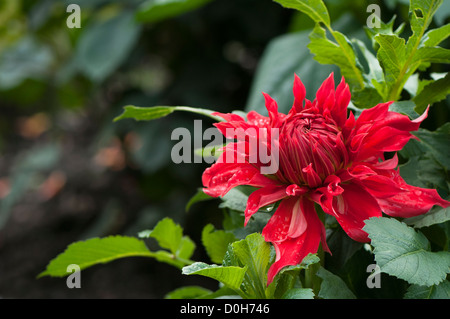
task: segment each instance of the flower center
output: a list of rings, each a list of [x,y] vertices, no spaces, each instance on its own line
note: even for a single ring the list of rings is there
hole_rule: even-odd
[[[341,132],[334,121],[319,114],[314,114],[302,112],[295,115],[288,119],[280,129],[279,141],[280,169],[277,176],[281,181],[314,188],[320,185],[326,177],[333,174],[338,170],[345,166],[348,157],[346,148],[343,141]]]

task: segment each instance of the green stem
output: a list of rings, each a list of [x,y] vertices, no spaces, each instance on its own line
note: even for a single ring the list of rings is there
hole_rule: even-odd
[[[320,262],[310,265],[305,271],[305,288],[311,288],[316,296],[317,296],[320,290],[321,282],[321,278],[316,275],[318,270],[325,265],[325,260],[324,251],[321,244],[320,244],[316,255],[320,258]],[[320,220],[324,225],[325,218],[325,214],[321,208],[322,207],[316,207],[316,211]]]

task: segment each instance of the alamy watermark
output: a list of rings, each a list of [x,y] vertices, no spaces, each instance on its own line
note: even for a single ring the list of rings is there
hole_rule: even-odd
[[[66,282],[67,287],[70,289],[77,288],[81,288],[81,271],[80,266],[76,264],[70,264],[69,266],[68,264],[66,271],[71,274],[67,277]]]
[[[210,141],[210,143],[204,147],[204,149],[216,147],[220,145],[226,145],[223,149],[224,153],[222,157],[223,162],[230,164],[245,163],[258,164],[262,174],[274,174],[278,171],[279,165],[279,148],[278,144],[279,132],[279,128],[260,128],[250,127],[246,129],[229,127],[225,129],[225,138],[217,128],[213,127],[207,128],[203,133],[201,120],[194,120],[193,136],[187,128],[177,128],[172,131],[171,139],[178,141],[173,147],[171,153],[171,158],[173,162],[177,164],[184,163],[200,163],[204,161],[210,165],[215,161],[215,157],[207,156],[198,156],[192,151],[202,149],[203,141]]]
[[[366,11],[367,13],[371,13],[368,17],[366,21],[366,23],[367,27],[371,29],[376,28],[380,28],[381,16],[381,10],[379,5],[375,4],[371,4],[367,6],[367,10]]]
[[[381,271],[380,267],[376,264],[371,264],[366,268],[366,272],[370,273],[366,281],[366,284],[369,289],[377,288],[381,288]]]
[[[66,12],[71,13],[67,18],[66,20],[66,24],[68,28],[81,28],[81,9],[79,5],[75,4],[69,4],[67,7]]]

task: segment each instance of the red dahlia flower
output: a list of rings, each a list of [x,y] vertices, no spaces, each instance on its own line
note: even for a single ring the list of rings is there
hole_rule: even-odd
[[[268,271],[268,285],[283,267],[300,263],[307,254],[317,252],[320,242],[325,251],[330,252],[326,243],[325,229],[315,210],[315,204],[320,205],[325,213],[332,215],[352,239],[361,242],[369,242],[367,233],[362,230],[365,220],[372,217],[380,217],[383,213],[396,217],[410,217],[426,213],[434,205],[448,207],[450,203],[439,196],[436,190],[419,188],[407,184],[399,174],[397,155],[390,159],[385,160],[384,153],[399,151],[413,136],[410,132],[418,129],[421,122],[426,118],[428,110],[413,122],[407,116],[387,110],[392,102],[379,104],[371,109],[363,110],[357,121],[351,111],[347,117],[347,107],[351,98],[348,86],[343,79],[336,89],[332,73],[320,87],[313,103],[305,98],[305,87],[296,75],[293,88],[294,104],[287,115],[279,113],[277,103],[268,95],[263,93],[269,116],[265,117],[253,111],[249,112],[246,120],[239,115],[215,113],[226,120],[214,125],[228,138],[236,138],[236,129],[246,132],[237,137],[238,142],[228,144],[218,161],[205,171],[202,178],[206,194],[216,197],[225,195],[231,188],[240,185],[250,185],[258,188],[249,196],[245,213],[245,224],[261,207],[281,201],[262,232],[264,239],[274,245],[277,259]],[[256,140],[273,152],[277,148],[279,155],[277,173],[263,175],[260,170],[266,163],[249,160],[256,151],[251,142]],[[278,137],[266,142],[273,129],[277,129]]]

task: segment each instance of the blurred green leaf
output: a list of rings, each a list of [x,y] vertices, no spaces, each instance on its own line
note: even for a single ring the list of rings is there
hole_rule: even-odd
[[[282,35],[272,40],[265,50],[255,75],[250,91],[245,110],[247,111],[254,110],[261,114],[267,114],[262,91],[266,92],[276,99],[280,112],[287,113],[292,106],[293,100],[292,87],[295,72],[302,79],[306,89],[307,97],[313,101],[315,92],[326,77],[333,71],[338,71],[337,67],[321,65],[315,61],[305,44],[309,42],[308,36],[309,30],[297,33]],[[295,54],[286,54],[289,52],[295,52]]]
[[[46,79],[49,75],[49,71],[54,57],[50,48],[46,45],[36,39],[32,36],[25,36],[12,46],[3,52],[0,51],[0,89],[10,89],[19,85],[26,79]]]
[[[84,28],[77,45],[74,59],[77,67],[93,81],[100,82],[110,75],[120,66],[131,51],[139,36],[141,28],[134,20],[134,13],[130,11],[123,11],[118,15],[105,21],[98,21]]]
[[[206,4],[212,0],[149,0],[144,2],[136,13],[136,18],[139,22],[152,23],[158,22],[162,20],[174,17],[179,15],[196,9]]]
[[[197,192],[188,202],[185,207],[185,211],[188,212],[191,206],[196,203],[198,202],[215,199],[215,198],[208,195],[203,192],[203,189],[199,188]]]

